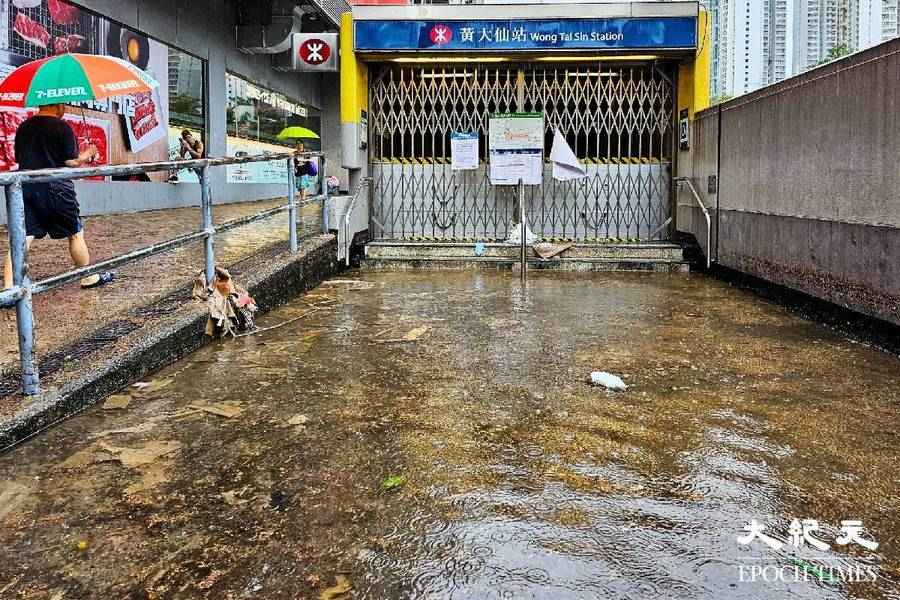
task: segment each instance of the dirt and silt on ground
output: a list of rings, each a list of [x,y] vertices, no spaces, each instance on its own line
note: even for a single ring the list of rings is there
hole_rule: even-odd
[[[260,335],[213,344],[114,399],[107,408],[95,407],[0,457],[0,598],[898,598],[900,593],[900,509],[898,359],[798,318],[789,311],[702,276],[633,274],[595,275],[535,274],[524,291],[512,273],[365,273],[321,287],[261,319],[263,328],[306,316]],[[817,519],[829,550],[736,543],[753,518],[783,541],[793,519]],[[801,582],[741,581],[740,566],[798,566]],[[861,519],[878,550],[834,543],[842,520]],[[586,383],[596,368],[621,375],[631,387],[624,393],[605,392]],[[826,566],[877,571],[875,583],[847,583]]]

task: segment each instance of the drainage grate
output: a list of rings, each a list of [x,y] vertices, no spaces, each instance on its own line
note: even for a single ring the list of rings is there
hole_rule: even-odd
[[[111,323],[93,332],[90,336],[80,339],[69,345],[49,353],[37,362],[42,381],[46,381],[68,363],[84,358],[116,341],[122,337],[140,328],[141,325],[129,320],[119,320]],[[0,376],[0,398],[19,393],[21,388],[20,373],[17,369],[3,372]]]

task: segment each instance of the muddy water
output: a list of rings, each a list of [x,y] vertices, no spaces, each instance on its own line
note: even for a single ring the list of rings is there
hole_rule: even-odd
[[[325,286],[262,319],[262,327],[299,319],[265,333],[210,346],[128,392],[127,408],[90,410],[0,458],[0,598],[759,598],[900,598],[899,360],[703,276],[537,274],[524,291],[512,275],[488,273],[357,274],[360,283]],[[794,518],[819,521],[811,536],[830,545],[825,549],[787,543]],[[621,375],[631,387],[621,394],[588,386],[588,374],[598,368]],[[862,520],[862,540],[879,542],[878,549],[836,544],[842,520]],[[743,546],[736,539],[754,518],[781,547],[776,550],[757,539]],[[386,492],[381,484],[392,475],[404,484]]]

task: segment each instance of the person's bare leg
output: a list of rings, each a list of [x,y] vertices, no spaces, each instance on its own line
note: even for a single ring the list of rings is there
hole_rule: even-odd
[[[13,280],[12,267],[11,254],[8,252],[6,256],[4,270],[4,289],[9,289],[13,287]],[[35,238],[31,236],[26,236],[26,248],[30,249],[32,243]]]
[[[70,255],[72,259],[73,263],[76,267],[84,267],[90,265],[90,253],[84,238],[84,232],[83,230],[68,238]],[[92,278],[90,277],[81,280],[84,285],[91,283]],[[96,279],[96,275],[92,277]]]

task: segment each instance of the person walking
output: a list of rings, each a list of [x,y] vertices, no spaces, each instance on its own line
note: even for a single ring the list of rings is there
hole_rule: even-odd
[[[26,243],[29,249],[34,239],[41,239],[49,235],[51,239],[68,239],[70,256],[76,268],[90,265],[90,254],[84,236],[84,231],[74,185],[70,179],[45,183],[23,183],[23,191],[26,227]],[[20,170],[28,170],[69,167],[79,167],[92,161],[99,153],[97,147],[92,144],[79,153],[75,134],[72,129],[62,118],[65,112],[65,106],[61,104],[40,106],[39,112],[22,123],[16,132],[15,143],[15,156]],[[82,288],[96,287],[110,282],[116,277],[112,271],[81,279]],[[13,287],[13,279],[11,257],[7,254],[4,272],[4,285],[6,289]]]
[[[312,177],[317,174],[315,166],[312,161],[305,157],[297,155],[294,159],[294,165],[295,183],[297,190],[301,195],[301,200],[305,199],[309,188],[312,184]],[[298,154],[305,153],[305,148],[303,142],[298,142],[295,149]]]

